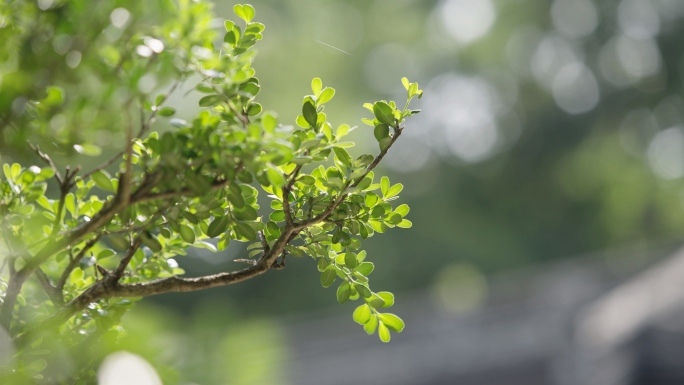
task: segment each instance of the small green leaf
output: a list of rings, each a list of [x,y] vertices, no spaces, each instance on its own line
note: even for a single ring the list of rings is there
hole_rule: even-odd
[[[384,198],[387,199],[391,198],[399,194],[403,189],[403,185],[400,183],[394,185],[390,188],[388,190],[386,193],[382,193],[384,194]]]
[[[396,332],[400,332],[404,330],[405,325],[403,320],[399,317],[394,314],[388,313],[383,313],[378,315],[381,322],[391,330]]]
[[[285,179],[282,173],[272,166],[267,166],[266,173],[267,178],[271,185],[278,188],[283,187],[285,183]]]
[[[403,217],[407,215],[409,213],[410,209],[408,205],[406,204],[402,204],[395,209],[394,212],[402,216]]]
[[[397,227],[404,228],[411,228],[412,226],[412,222],[406,219],[403,219],[398,225],[397,223]]]
[[[257,237],[256,232],[248,223],[242,222],[237,222],[236,225],[236,229],[239,234],[240,235],[249,240],[255,240]]]
[[[232,31],[232,30],[235,25],[235,23],[229,20],[227,20],[224,22],[224,26],[227,32]]]
[[[170,107],[162,107],[158,112],[159,115],[162,116],[169,117],[167,116],[172,116],[174,115],[176,111],[174,108]]]
[[[318,116],[315,105],[309,101],[306,101],[303,106],[303,115],[305,120],[309,125],[311,127],[317,127],[317,122]]]
[[[373,112],[376,118],[382,123],[384,123],[390,126],[394,125],[393,108],[384,102],[380,101],[381,102],[376,102],[373,106]]]
[[[104,170],[99,170],[91,175],[91,179],[95,182],[96,186],[97,186],[103,190],[111,192],[115,191],[111,178],[112,179],[108,172]]]
[[[365,323],[364,328],[364,329],[368,335],[372,335],[376,330],[378,326],[378,319],[376,315],[374,314],[373,313],[367,323]]]
[[[408,91],[409,89],[410,84],[407,78],[405,77],[404,76],[401,80],[402,83],[405,89]]]
[[[179,232],[183,241],[192,244],[195,242],[195,238],[196,238],[194,230],[189,226],[182,224],[180,227]]]
[[[275,117],[270,113],[265,113],[262,117],[261,122],[265,132],[270,133],[274,132],[277,125],[277,121]]]
[[[98,156],[102,153],[102,149],[98,146],[91,144],[83,144],[79,145],[77,144],[73,146],[76,151],[81,154],[89,156]]]
[[[386,196],[390,188],[390,181],[388,177],[387,176],[383,176],[381,179],[381,190],[383,197]]]
[[[365,298],[368,298],[372,296],[372,293],[369,288],[364,285],[360,284],[354,284],[355,289],[356,289],[361,296]]]
[[[389,342],[391,338],[390,332],[386,326],[381,321],[378,326],[378,334],[381,341],[385,343]]]
[[[314,96],[318,97],[321,92],[322,88],[322,82],[320,78],[313,78],[312,81],[311,86]]]
[[[390,137],[386,138],[385,138],[379,141],[379,146],[380,150],[384,152],[385,151],[389,148],[392,143],[392,138],[388,138]]]
[[[353,269],[358,265],[358,262],[355,254],[351,252],[347,252],[346,254],[345,252],[345,257],[344,262],[346,267]]]
[[[364,304],[355,309],[353,313],[353,320],[359,324],[362,325],[366,324],[370,319],[372,314],[371,309],[368,305]]]
[[[155,253],[159,252],[162,250],[162,246],[156,236],[148,232],[143,231],[145,232],[140,233],[140,237],[142,242],[146,246],[152,251]]]
[[[352,159],[348,152],[342,148],[336,147],[334,147],[333,150],[337,158],[344,166],[351,167],[352,163]]]
[[[348,301],[351,294],[351,288],[349,284],[345,283],[338,287],[337,294],[337,299],[340,304],[343,304]]]
[[[386,124],[382,123],[382,124],[377,125],[374,130],[374,135],[377,141],[379,142],[386,138],[389,138],[389,126]]]
[[[209,225],[206,232],[206,235],[211,238],[215,238],[223,233],[227,230],[229,222],[227,216],[222,216],[214,219]]]
[[[388,308],[394,305],[394,301],[395,303],[394,296],[391,292],[384,291],[382,292],[375,293],[384,300],[384,304],[381,308]]]
[[[221,98],[219,95],[209,95],[204,97],[199,100],[199,106],[204,107],[214,106],[220,102]]]
[[[332,267],[328,267],[321,275],[321,282],[322,286],[326,288],[332,285],[334,282],[337,275],[335,269]]]
[[[332,99],[335,94],[335,90],[331,87],[327,87],[323,89],[318,97],[317,102],[318,106],[328,102]]]

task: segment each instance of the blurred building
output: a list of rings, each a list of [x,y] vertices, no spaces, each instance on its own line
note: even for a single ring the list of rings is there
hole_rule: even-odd
[[[349,319],[337,316],[328,319],[310,316],[308,321],[291,321],[287,327],[292,351],[285,366],[290,372],[290,383],[300,385],[350,385],[354,384],[431,385],[671,385],[684,384],[684,250],[668,248],[664,250],[570,259],[553,265],[506,274],[489,280],[486,303],[467,314],[455,314],[444,309],[431,292],[416,296],[393,309],[405,319],[408,328],[401,334],[394,335],[390,344],[382,344],[375,337],[369,337]]]

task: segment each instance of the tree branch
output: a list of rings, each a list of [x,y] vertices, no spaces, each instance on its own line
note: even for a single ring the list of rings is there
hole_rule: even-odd
[[[75,257],[71,258],[68,265],[62,273],[57,283],[56,287],[60,293],[62,292],[67,279],[71,273],[76,267],[87,252],[89,250],[102,238],[102,234],[98,234],[96,237],[88,241]]]
[[[53,304],[57,306],[60,306],[64,304],[64,301],[60,291],[56,287],[52,285],[49,278],[42,269],[36,269],[36,276],[38,280]]]

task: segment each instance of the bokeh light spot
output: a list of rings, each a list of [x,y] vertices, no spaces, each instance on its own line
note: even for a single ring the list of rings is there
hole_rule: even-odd
[[[121,351],[110,354],[106,357],[102,363],[98,371],[98,385],[162,385],[161,380],[155,370],[146,360],[139,356],[125,351]]]
[[[571,114],[580,114],[592,110],[598,103],[600,98],[598,84],[591,70],[580,63],[572,63],[561,69],[554,79],[552,87],[552,91],[555,102],[561,109]]]
[[[453,39],[461,43],[466,44],[471,43],[487,34],[496,19],[495,7],[490,0],[446,0],[436,9],[446,30]]]

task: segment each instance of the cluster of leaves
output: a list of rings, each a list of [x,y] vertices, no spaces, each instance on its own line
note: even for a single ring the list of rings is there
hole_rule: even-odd
[[[366,303],[354,310],[354,318],[370,335],[377,330],[381,341],[390,341],[390,331],[401,332],[405,325],[398,316],[380,311],[393,305],[394,295],[370,290],[368,276],[375,268],[361,248],[361,240],[394,227],[409,228],[408,205],[391,205],[403,188],[383,176],[378,181],[373,171],[402,132],[404,120],[419,111],[407,109],[411,98],[422,96],[417,84],[402,80],[407,91],[407,104],[400,110],[394,102],[381,101],[365,105],[374,115],[364,122],[373,126],[380,152],[353,157],[347,150],[355,144],[341,140],[355,128],[345,124],[333,128],[323,109],[336,93],[317,78],[312,81],[312,94],[305,97],[296,127],[279,125],[275,113],[265,112],[255,98],[261,88],[252,65],[254,43],[263,38],[264,24],[253,22],[254,10],[250,5],[235,5],[234,12],[245,24],[226,21],[224,39],[216,45],[207,23],[193,23],[210,19],[209,7],[202,2],[182,2],[166,23],[152,29],[154,37],[120,26],[119,36],[128,35],[115,49],[100,48],[87,69],[98,69],[101,82],[108,82],[118,106],[125,138],[122,152],[84,174],[78,167],[66,167],[63,173],[51,156],[36,145],[29,145],[46,167],[4,164],[0,186],[1,245],[7,273],[0,276],[2,299],[0,323],[13,336],[20,352],[53,351],[46,334],[59,327],[61,343],[74,346],[94,337],[117,336],[120,316],[139,298],[165,292],[197,290],[236,283],[285,265],[286,256],[310,257],[316,261],[324,288],[331,286],[339,277],[338,302],[361,299]],[[57,77],[43,88],[45,96],[36,99],[32,90],[10,89],[25,98],[24,109],[0,110],[11,139],[24,121],[37,128],[23,133],[31,141],[56,116],[82,115],[83,95],[72,85],[73,72],[67,80]],[[235,261],[249,265],[239,270],[186,279],[174,258],[193,246],[220,252],[233,241],[249,242],[250,256]],[[176,110],[164,105],[169,96],[141,88],[140,82],[160,65],[176,79],[169,92],[191,76],[202,76],[194,90],[202,94],[199,114],[190,122],[174,117]],[[30,355],[18,355],[13,373],[53,380],[67,375]],[[100,155],[99,147],[89,142],[72,143],[68,134],[56,142],[85,155]],[[152,123],[159,117],[168,118],[169,131],[149,133]],[[267,193],[271,209],[268,213],[256,203],[259,189]],[[110,9],[112,22],[129,10]],[[53,12],[69,10],[69,3],[58,4]],[[85,365],[83,376],[94,375],[92,367]],[[59,194],[48,194],[50,182]]]

